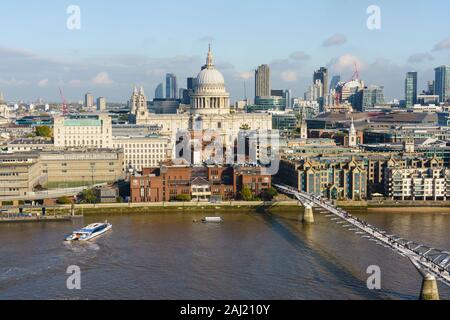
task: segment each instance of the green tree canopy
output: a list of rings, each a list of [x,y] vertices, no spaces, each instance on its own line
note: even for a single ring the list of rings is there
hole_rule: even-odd
[[[53,136],[52,129],[48,126],[37,126],[35,130],[36,134],[36,136],[50,138]]]
[[[276,197],[278,194],[278,192],[275,188],[271,187],[271,188],[264,190],[261,194],[261,198],[266,201],[272,201],[274,197]]]
[[[97,199],[94,193],[91,189],[86,189],[81,192],[81,196],[83,199],[82,203],[88,203],[92,204],[97,202]]]
[[[57,202],[57,204],[65,205],[66,204],[71,204],[71,200],[68,197],[64,196],[59,198],[58,198],[56,202]]]
[[[242,130],[247,131],[245,130],[250,130],[250,126],[248,124],[244,124],[239,128]]]
[[[253,198],[252,192],[251,192],[250,188],[246,187],[243,187],[242,191],[241,192],[241,196],[242,200],[247,201],[251,201]]]
[[[191,201],[191,196],[188,194],[181,194],[176,196],[175,200],[181,202],[186,202]]]

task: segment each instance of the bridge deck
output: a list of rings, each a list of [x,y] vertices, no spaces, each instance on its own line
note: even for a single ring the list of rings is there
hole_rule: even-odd
[[[274,186],[281,191],[295,196],[303,205],[309,205],[313,204],[322,208],[343,220],[346,221],[349,227],[353,226],[367,234],[366,237],[380,245],[391,249],[402,256],[408,258],[422,274],[430,274],[436,277],[436,279],[450,286],[450,252],[439,250],[429,247],[388,234],[384,231],[377,228],[358,218],[353,216],[341,208],[335,207],[327,201],[322,200],[306,193],[300,192],[290,186],[275,184]]]

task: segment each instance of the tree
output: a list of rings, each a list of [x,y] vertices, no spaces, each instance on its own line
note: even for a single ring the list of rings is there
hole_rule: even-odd
[[[70,204],[72,203],[70,199],[68,197],[64,196],[60,197],[59,197],[56,202],[58,203],[56,204],[67,205],[65,204]]]
[[[94,193],[91,189],[86,189],[81,192],[81,196],[83,200],[82,202],[84,203],[88,203],[92,204],[97,202],[97,198]]]
[[[240,194],[242,200],[247,201],[251,201],[253,199],[253,195],[251,189],[247,187],[243,187],[243,188]]]
[[[35,130],[36,134],[36,136],[42,137],[51,138],[53,134],[52,133],[52,129],[50,127],[46,126],[37,126]]]
[[[271,188],[264,190],[261,194],[261,198],[265,201],[272,201],[274,197],[276,197],[278,195],[278,191],[274,188],[272,186]]]
[[[240,129],[245,131],[250,130],[250,126],[247,124],[243,124],[240,128]]]
[[[191,201],[191,196],[188,194],[181,194],[176,196],[175,200],[181,202],[186,202]]]

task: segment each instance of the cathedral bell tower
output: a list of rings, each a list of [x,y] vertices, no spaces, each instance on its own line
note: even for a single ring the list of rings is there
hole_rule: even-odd
[[[143,87],[141,86],[139,90],[135,87],[134,88],[133,93],[130,100],[130,113],[135,116],[136,123],[139,123],[140,121],[148,119],[149,115],[148,109],[147,106],[147,100],[144,91]]]

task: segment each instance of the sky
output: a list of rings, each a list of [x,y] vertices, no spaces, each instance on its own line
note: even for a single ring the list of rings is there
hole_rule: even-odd
[[[70,102],[82,100],[85,92],[92,92],[96,97],[103,96],[110,102],[124,102],[129,99],[134,85],[144,86],[148,99],[153,98],[156,86],[165,79],[165,73],[176,73],[179,87],[186,87],[186,78],[197,74],[205,61],[208,44],[211,43],[216,66],[224,75],[227,88],[233,100],[254,97],[254,69],[261,64],[269,64],[271,68],[271,81],[273,89],[291,89],[294,96],[301,96],[311,83],[314,70],[324,65],[330,69],[330,76],[340,74],[343,80],[350,80],[357,64],[361,78],[367,84],[384,85],[386,99],[403,98],[405,73],[409,71],[419,71],[419,91],[425,89],[426,81],[434,78],[434,67],[450,63],[450,2],[446,0],[316,0],[312,1],[292,0],[133,0],[121,1],[93,0],[51,1],[14,0],[0,2],[0,89],[8,101],[34,101],[39,98],[49,101],[60,101],[59,87]],[[380,29],[368,29],[367,22],[373,15],[366,11],[371,4],[380,8]],[[67,24],[74,12],[66,12],[71,5],[79,6],[80,12],[79,21],[79,29],[68,28]]]

